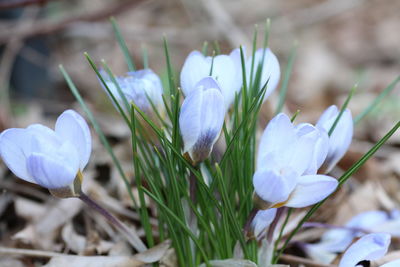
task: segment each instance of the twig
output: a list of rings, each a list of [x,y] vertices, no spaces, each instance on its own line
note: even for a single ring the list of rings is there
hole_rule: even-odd
[[[20,255],[34,257],[41,257],[48,258],[60,256],[65,256],[65,254],[47,251],[37,250],[26,249],[10,248],[4,247],[0,247],[0,255]]]
[[[133,232],[122,222],[107,211],[88,196],[82,192],[81,192],[79,196],[79,200],[80,199],[87,205],[95,210],[108,220],[112,225],[124,235],[132,246],[139,252],[142,252],[148,249],[146,247],[144,244],[135,232]]]
[[[10,0],[6,1],[0,2],[0,10],[15,8],[28,6],[31,5],[43,5],[47,2],[53,0]]]
[[[126,0],[112,5],[101,10],[90,14],[84,14],[80,15],[70,18],[65,19],[55,23],[51,22],[51,23],[44,21],[36,23],[33,28],[25,29],[19,31],[14,29],[10,30],[4,34],[0,35],[0,43],[8,42],[9,38],[14,38],[22,40],[33,36],[50,34],[64,29],[68,27],[73,23],[85,21],[86,22],[92,22],[102,20],[111,16],[117,14],[127,11],[131,8],[143,2],[145,0]]]

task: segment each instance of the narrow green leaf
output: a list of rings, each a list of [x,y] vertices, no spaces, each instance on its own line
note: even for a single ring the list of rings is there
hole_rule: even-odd
[[[383,99],[386,96],[395,88],[397,84],[400,80],[400,76],[398,76],[395,80],[384,89],[374,100],[366,109],[354,118],[354,124],[357,124],[375,108]]]
[[[112,25],[115,36],[123,53],[124,57],[125,60],[128,67],[129,71],[135,71],[136,69],[134,62],[131,56],[127,46],[125,40],[122,35],[120,31],[120,29],[114,17],[112,17],[111,16],[110,21]]]
[[[297,51],[297,47],[298,45],[299,44],[295,43],[292,48],[289,56],[288,63],[285,69],[283,80],[281,86],[279,90],[279,100],[278,105],[275,112],[275,115],[281,112],[283,108],[287,93],[289,80],[292,72],[293,66]]]
[[[331,135],[335,129],[339,121],[347,107],[351,99],[354,94],[354,93],[358,86],[358,84],[355,84],[351,89],[339,113],[331,127],[328,133],[329,136],[331,136]]]

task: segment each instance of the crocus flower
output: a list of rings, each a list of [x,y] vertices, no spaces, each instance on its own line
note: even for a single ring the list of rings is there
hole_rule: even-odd
[[[187,152],[194,163],[200,162],[207,158],[211,152],[214,144],[219,136],[223,125],[225,113],[224,99],[217,83],[212,77],[205,77],[196,84],[196,88],[186,96],[181,108],[179,120],[180,128],[184,144],[184,152]]]
[[[322,135],[319,130],[311,125],[307,125],[313,129],[305,131],[301,126],[297,130],[285,114],[281,113],[271,120],[265,130],[261,139],[257,159],[257,169],[253,177],[253,183],[255,190],[256,204],[262,209],[273,207],[287,206],[297,208],[305,207],[316,203],[330,195],[336,188],[338,184],[337,180],[331,177],[314,173],[306,173],[315,162],[320,162],[325,154],[317,145]]]
[[[267,85],[266,91],[264,97],[264,102],[270,94],[275,90],[279,82],[280,76],[280,67],[279,62],[277,58],[269,48],[265,49],[258,49],[254,55],[253,72],[251,72],[252,67],[253,57],[249,58],[246,63],[246,77],[248,85],[253,84],[251,85],[255,85],[256,75],[258,67],[259,65],[261,68],[261,73],[256,91],[258,91],[266,85]]]
[[[353,122],[351,112],[350,110],[346,109],[343,113],[338,123],[329,138],[329,150],[328,154],[324,163],[324,172],[327,173],[331,170],[344,155],[348,149],[350,145],[352,139],[353,133]],[[336,119],[340,112],[336,106],[333,105],[326,109],[319,119],[316,125],[317,128],[322,128],[329,132]]]
[[[273,208],[271,209],[263,210],[259,210],[256,215],[253,219],[250,226],[252,235],[259,241],[262,237],[267,227],[271,224],[274,219],[276,215],[277,209]]]
[[[242,76],[240,56],[240,49],[235,49],[228,55],[218,55],[214,57],[206,57],[198,51],[194,51],[189,54],[184,63],[180,76],[181,86],[185,96],[188,96],[191,92],[197,88],[197,83],[202,79],[208,76],[213,77],[218,83],[225,102],[226,109],[228,109],[235,99],[235,94],[240,92],[242,84]]]
[[[160,78],[150,69],[145,69],[127,73],[127,76],[121,77],[115,77],[120,88],[128,103],[129,104],[133,103],[141,110],[149,115],[153,113],[153,108],[152,103],[157,109],[163,110],[164,106],[162,97],[163,89]],[[121,107],[126,108],[124,104],[123,99],[114,83],[107,73],[102,69],[101,74],[109,89]],[[101,82],[101,86],[105,87]]]
[[[400,215],[398,211],[394,210],[390,213],[383,211],[375,210],[361,213],[355,216],[341,228],[333,229],[329,230],[322,235],[320,242],[311,244],[304,244],[303,247],[306,253],[312,258],[322,263],[331,263],[338,253],[342,253],[346,250],[356,237],[361,237],[364,233],[362,230],[370,232],[380,232],[385,231],[393,236],[400,237]]]
[[[387,252],[390,244],[391,238],[389,234],[381,233],[372,233],[374,234],[369,234],[362,237],[348,248],[344,254],[339,264],[339,267],[352,267],[359,266],[358,263],[365,260],[369,261],[376,260],[384,256]]]
[[[20,128],[11,128],[1,133],[0,138],[0,155],[7,167],[19,178],[29,182],[38,184],[51,190],[67,188],[71,186],[79,172],[82,171],[88,162],[91,152],[91,137],[88,125],[82,117],[76,112],[72,110],[67,110],[58,117],[54,130],[40,124],[34,124],[24,129]]]

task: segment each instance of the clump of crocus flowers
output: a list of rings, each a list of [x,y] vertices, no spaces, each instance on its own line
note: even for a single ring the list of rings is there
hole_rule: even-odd
[[[335,104],[325,110],[315,124],[309,123],[297,123],[295,118],[279,112],[269,121],[259,140],[249,138],[245,135],[253,130],[251,126],[240,120],[260,106],[277,88],[281,73],[279,61],[269,47],[254,51],[248,58],[244,48],[233,49],[232,53],[209,56],[198,51],[191,52],[185,60],[180,75],[180,87],[169,91],[171,98],[166,94],[159,76],[149,68],[127,72],[125,76],[113,76],[109,70],[96,70],[101,86],[131,128],[134,138],[139,133],[134,116],[139,112],[142,124],[148,123],[151,127],[145,128],[144,139],[132,138],[132,142],[146,141],[147,130],[152,128],[154,137],[161,140],[137,153],[137,144],[133,145],[134,162],[144,157],[155,169],[160,168],[160,189],[172,185],[173,190],[162,192],[155,190],[156,182],[141,164],[135,164],[145,177],[135,180],[147,179],[149,189],[138,184],[139,195],[142,199],[141,215],[146,214],[147,207],[141,190],[152,191],[149,195],[158,200],[171,194],[175,202],[182,202],[176,212],[167,213],[173,218],[182,215],[189,226],[183,229],[196,237],[203,228],[207,229],[207,234],[213,233],[217,220],[209,222],[202,220],[201,216],[210,216],[200,211],[199,201],[205,201],[203,195],[197,199],[193,194],[192,181],[186,183],[185,178],[199,179],[201,190],[209,190],[209,204],[233,201],[235,209],[246,210],[246,204],[254,209],[241,217],[248,219],[234,231],[244,231],[234,237],[240,242],[245,255],[246,238],[254,239],[256,243],[267,238],[272,248],[275,227],[286,208],[304,208],[324,200],[337,190],[339,181],[329,174],[349,148],[353,134],[353,118],[349,109],[340,110]],[[9,129],[0,134],[0,155],[7,167],[19,178],[46,188],[56,197],[78,197],[107,217],[127,238],[136,251],[145,251],[146,246],[136,233],[132,233],[124,224],[102,208],[82,191],[83,172],[90,159],[92,142],[90,130],[84,118],[75,111],[67,110],[58,117],[54,130],[42,125],[34,124],[23,129],[17,128]],[[377,259],[386,253],[391,237],[386,234],[363,235],[343,230],[339,241],[323,237],[320,244],[303,244],[304,250],[309,254],[326,252],[326,248],[339,246],[344,253],[339,267],[355,267],[359,261]],[[215,177],[223,174],[220,167],[227,162],[216,162],[215,152],[232,153],[233,143],[233,138],[242,138],[248,147],[254,140],[254,168],[241,190],[247,198],[243,206],[237,200],[238,196],[228,197],[230,177],[221,177],[227,181],[220,183]],[[231,211],[224,211],[221,205],[217,219],[227,216],[233,225]],[[258,260],[266,266],[272,259],[260,255]],[[161,205],[164,211],[174,206],[170,201]],[[179,169],[184,177],[170,177],[169,173],[175,174]],[[217,146],[218,139],[226,139],[226,146]],[[177,222],[164,218],[170,228]],[[195,223],[204,224],[199,229],[192,228]],[[360,240],[351,245],[353,239],[361,236]],[[177,234],[173,228],[171,238],[176,238]],[[151,152],[157,156],[155,161],[150,156]],[[230,249],[237,245],[227,242]],[[396,261],[383,266],[395,266]],[[168,167],[161,171],[162,163]],[[242,123],[246,128],[240,133]],[[232,234],[227,230],[224,235]],[[227,256],[220,253],[218,257]],[[184,163],[176,163],[183,159]]]

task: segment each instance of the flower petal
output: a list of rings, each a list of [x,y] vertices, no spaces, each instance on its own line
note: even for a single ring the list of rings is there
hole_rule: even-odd
[[[322,200],[331,194],[336,189],[338,184],[337,180],[331,177],[323,175],[307,175],[299,177],[297,186],[296,187],[290,196],[286,204],[287,207],[302,208],[314,204]]]
[[[366,260],[370,261],[372,260],[376,260],[384,256],[387,252],[390,244],[391,238],[389,234],[379,233],[372,233],[374,234],[369,234],[362,237],[348,248],[344,254],[339,264],[339,267],[352,267],[361,261]]]
[[[293,125],[287,115],[283,113],[280,113],[271,120],[268,124],[263,133],[259,146],[257,160],[257,168],[267,165],[266,158],[269,154],[279,154],[284,151],[287,146],[290,151],[292,145],[296,140],[296,134]]]
[[[75,147],[79,154],[79,167],[82,171],[87,164],[90,158],[92,142],[89,128],[85,120],[76,112],[72,110],[65,110],[58,118],[55,127],[55,131],[63,140],[67,140]]]
[[[30,155],[31,151],[31,142],[32,136],[26,129],[12,128],[1,133],[0,138],[0,155],[7,167],[18,177],[26,181],[30,182],[35,183],[34,179],[29,173],[26,164],[26,158]]]
[[[392,261],[380,266],[381,267],[399,267],[400,265],[400,259],[398,260]]]
[[[274,219],[276,215],[277,210],[276,208],[272,208],[272,209],[263,210],[259,210],[253,220],[251,224],[251,228],[253,229],[254,237],[259,238],[266,228],[271,224]]]
[[[213,146],[220,134],[224,120],[225,112],[224,100],[217,83],[212,77],[206,77],[199,82],[196,86],[196,90],[189,94],[185,99],[182,105],[179,120],[181,133],[184,143],[184,152],[188,152],[194,162],[198,162],[202,161],[208,156],[211,151]]]
[[[255,173],[253,177],[253,185],[255,189],[256,194],[262,199],[268,203],[275,204],[281,203],[286,201],[296,186],[298,177],[297,173],[290,169],[283,170],[283,172],[279,173],[272,169],[265,169],[258,169]]]
[[[268,97],[276,88],[279,82],[280,76],[280,68],[279,61],[269,48],[264,49],[258,49],[254,56],[253,77],[252,78],[254,81],[259,64],[261,64],[262,68],[261,76],[258,90],[262,89],[265,84],[267,84],[267,89],[264,98],[264,102]],[[246,76],[248,80],[248,84],[250,84],[251,76],[250,78],[251,73],[252,57],[250,57],[246,63]]]
[[[352,116],[350,110],[346,109],[343,114],[335,128],[335,129],[329,138],[329,151],[326,159],[324,165],[325,173],[329,172],[345,154],[349,147],[352,139],[353,133],[353,123]],[[321,116],[316,125],[316,127],[325,129],[328,133],[339,113],[339,111],[337,107],[333,105],[328,108]]]
[[[238,69],[234,60],[230,56],[224,55],[219,55],[214,57],[213,64],[212,76],[217,80],[220,86],[222,93],[226,106],[227,110],[233,102],[235,98],[235,94],[240,91],[241,85],[242,87],[242,82],[238,73]]]
[[[312,159],[308,167],[303,174],[316,174],[318,170],[321,166],[325,160],[329,150],[329,138],[327,133],[324,129],[315,127],[308,123],[301,123],[295,127],[298,136],[317,135],[315,141],[314,148],[312,154]]]
[[[207,63],[204,56],[198,51],[194,51],[189,54],[184,63],[180,76],[180,80],[183,93],[188,96],[190,92],[194,90],[197,83],[203,78],[209,75],[211,66]]]
[[[49,189],[61,188],[70,185],[74,181],[79,169],[78,153],[72,145],[68,141],[63,145],[61,146],[59,152],[60,154],[56,156],[33,152],[27,159],[27,169],[37,184]]]

